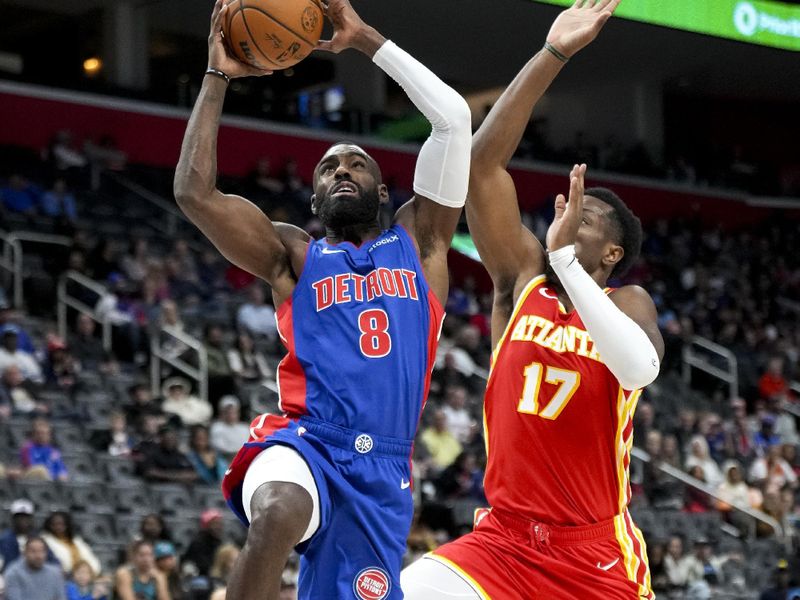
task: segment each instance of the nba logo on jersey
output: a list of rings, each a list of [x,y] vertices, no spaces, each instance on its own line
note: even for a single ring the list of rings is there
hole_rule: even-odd
[[[354,581],[353,588],[356,597],[362,600],[379,600],[388,596],[391,586],[390,579],[385,571],[376,567],[369,567],[359,572]]]

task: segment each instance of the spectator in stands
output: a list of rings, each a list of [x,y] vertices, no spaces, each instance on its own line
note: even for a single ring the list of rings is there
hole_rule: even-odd
[[[650,431],[654,429],[654,424],[655,414],[653,406],[651,402],[645,400],[638,403],[634,418],[634,434],[636,439],[645,439]]]
[[[70,573],[79,560],[87,561],[94,573],[101,573],[100,562],[90,547],[80,536],[75,533],[70,513],[63,511],[57,511],[50,514],[45,521],[41,535],[50,550],[60,563],[64,573]]]
[[[784,507],[781,498],[780,491],[774,487],[768,488],[764,491],[761,511],[771,517],[781,525],[781,527],[786,527]],[[776,532],[772,526],[761,521],[756,521],[756,535],[759,537],[770,537],[774,536]]]
[[[0,572],[21,556],[29,537],[39,535],[34,526],[34,504],[29,500],[21,498],[12,502],[9,509],[11,517],[11,526],[0,534],[0,557],[3,561],[0,565]],[[48,562],[55,562],[55,558],[48,552]]]
[[[702,435],[696,435],[691,438],[690,449],[690,455],[687,457],[685,467],[688,472],[692,467],[697,466],[701,467],[704,477],[704,481],[715,489],[723,480],[722,474],[716,462],[711,458],[707,441]]]
[[[4,297],[0,302],[0,335],[8,328],[14,329],[17,333],[17,348],[34,356],[36,351],[30,336],[26,330],[20,325],[18,312],[8,302]]]
[[[731,403],[733,411],[733,417],[727,427],[728,446],[727,454],[742,462],[749,462],[755,451],[753,440],[753,433],[749,426],[746,411],[746,404],[744,400],[740,398],[735,398]]]
[[[757,455],[762,456],[766,455],[771,447],[779,445],[781,441],[780,437],[775,432],[775,419],[774,415],[768,413],[762,416],[760,430],[756,432],[753,438],[754,448]]]
[[[42,195],[40,202],[40,210],[43,215],[56,219],[60,223],[66,225],[75,223],[77,219],[77,214],[75,197],[68,189],[66,180],[62,177],[55,180],[51,190]]]
[[[727,437],[723,427],[723,422],[720,416],[715,413],[708,413],[702,420],[699,429],[705,437],[708,444],[711,458],[718,464],[722,462],[726,457],[726,447]]]
[[[45,414],[49,412],[49,408],[46,403],[38,401],[35,396],[35,387],[30,381],[26,381],[19,367],[15,365],[10,365],[3,370],[0,380],[0,404],[8,407],[8,412],[19,415],[40,414]]]
[[[790,597],[788,595],[790,588],[791,575],[788,562],[784,559],[780,559],[777,564],[773,575],[774,585],[761,593],[760,600],[786,600]]]
[[[431,459],[437,469],[444,469],[453,463],[462,450],[461,444],[458,441],[447,428],[447,417],[443,410],[439,409],[434,414],[433,425],[425,429],[420,436],[423,443],[430,454]]]
[[[154,556],[157,569],[162,574],[166,581],[171,600],[183,600],[185,595],[183,590],[178,557],[174,545],[169,542],[164,541],[154,544]]]
[[[435,483],[440,498],[447,500],[467,499],[482,502],[486,502],[483,487],[483,471],[479,468],[475,455],[468,452],[461,452],[451,465],[445,468],[437,479]]]
[[[76,323],[76,331],[70,340],[70,346],[72,353],[84,368],[88,370],[95,370],[106,358],[106,352],[103,348],[101,340],[97,338],[95,334],[96,328],[96,322],[88,315],[81,313],[77,316]]]
[[[224,476],[228,463],[209,443],[209,432],[208,428],[202,425],[196,425],[191,428],[189,450],[187,457],[197,473],[199,479],[208,484],[219,484]]]
[[[269,197],[274,197],[280,195],[284,189],[284,183],[272,174],[271,160],[267,157],[262,157],[257,162],[255,168],[249,177],[250,181],[250,186],[254,192],[256,197],[262,196],[266,194]]]
[[[109,416],[109,429],[95,430],[91,436],[89,442],[95,450],[117,457],[121,456],[126,457],[131,455],[136,444],[135,440],[128,431],[127,420],[124,412],[115,409]]]
[[[688,557],[684,556],[683,538],[677,535],[672,535],[668,543],[666,555],[664,558],[664,565],[670,587],[682,589],[686,587],[688,580],[688,570],[689,564]]]
[[[88,162],[86,157],[74,144],[72,133],[67,130],[63,130],[56,133],[49,147],[49,158],[54,167],[57,171],[67,171],[71,169],[81,169],[87,166]]]
[[[24,215],[30,217],[35,217],[36,212],[41,194],[41,192],[24,177],[18,174],[13,174],[10,177],[7,185],[0,189],[0,198],[3,206],[6,210]]]
[[[680,409],[678,417],[678,424],[671,433],[676,437],[678,443],[678,447],[682,457],[687,455],[688,453],[692,438],[696,435],[697,417],[696,413],[693,409],[684,407]]]
[[[195,283],[199,281],[197,265],[196,259],[186,240],[182,238],[178,238],[174,240],[172,252],[169,257],[175,261],[178,266],[183,279]]]
[[[140,471],[146,479],[156,482],[179,483],[194,483],[197,479],[197,473],[188,458],[179,448],[177,431],[171,426],[163,426],[159,433],[159,444],[144,455],[139,466]]]
[[[88,562],[82,560],[76,562],[72,570],[71,579],[66,585],[66,600],[108,600],[110,591],[108,581],[100,578],[96,578],[96,574]]]
[[[256,283],[248,288],[247,295],[248,300],[240,307],[237,313],[237,326],[254,337],[262,337],[273,341],[277,336],[277,327],[275,317],[275,312],[272,306],[266,302],[266,293],[262,283]]]
[[[5,595],[5,600],[66,600],[64,579],[60,567],[46,563],[48,552],[46,544],[40,537],[30,536],[25,543],[23,557],[8,566],[4,574],[6,586]]]
[[[121,269],[127,279],[140,285],[147,275],[151,265],[152,257],[150,253],[148,242],[146,238],[139,237],[131,240],[128,247],[128,253],[123,256],[121,260]]]
[[[783,395],[773,395],[767,402],[767,410],[773,416],[775,420],[773,428],[774,434],[780,441],[783,444],[797,445],[800,441],[797,428],[797,422],[794,415],[787,412],[780,406],[787,396]]]
[[[160,407],[154,400],[149,384],[143,381],[139,381],[128,389],[130,401],[123,406],[128,422],[135,426],[138,434],[142,434],[143,418],[146,415],[153,415],[159,418],[163,418],[163,412]]]
[[[684,507],[683,508],[685,512],[696,513],[708,512],[712,507],[712,499],[704,492],[693,486],[686,486],[685,491]],[[705,476],[703,468],[699,465],[695,465],[689,469],[689,474],[700,482],[706,484]]]
[[[211,582],[212,594],[210,600],[217,598],[225,600],[225,591],[227,584],[229,578],[240,552],[238,547],[229,543],[224,543],[216,551],[213,562],[209,572]]]
[[[207,325],[205,333],[205,346],[207,354],[208,374],[208,389],[209,399],[214,406],[223,395],[235,393],[235,385],[231,368],[224,345],[224,332],[221,326],[212,323]]]
[[[732,510],[732,505],[738,505],[748,507],[760,506],[760,502],[754,504],[750,488],[746,484],[741,468],[738,462],[729,459],[723,466],[723,472],[725,476],[725,480],[720,484],[717,490],[720,499],[717,503],[717,508],[723,512],[728,512]]]
[[[24,443],[20,451],[20,461],[26,476],[33,477],[41,477],[52,480],[63,481],[68,480],[68,472],[59,450],[52,445],[52,430],[49,421],[41,416],[33,420],[30,438]]]
[[[112,274],[116,274],[120,278],[122,277],[117,244],[113,240],[106,238],[101,238],[87,258],[87,265],[91,274],[93,279],[100,281],[107,281]]]
[[[207,509],[200,515],[200,530],[191,541],[183,557],[183,564],[193,564],[196,568],[198,573],[203,576],[209,576],[213,560],[217,551],[223,543],[224,529],[224,522],[221,513],[215,509]]]
[[[778,445],[773,445],[767,452],[767,456],[762,456],[756,459],[751,466],[749,474],[749,478],[751,482],[765,490],[779,490],[787,485],[792,488],[796,488],[798,483],[798,479],[794,472],[793,468],[785,461],[781,455],[782,448]]]
[[[71,392],[78,382],[78,375],[81,369],[79,364],[68,348],[65,342],[58,336],[50,333],[47,337],[47,360],[45,364],[45,370],[46,381],[49,386],[58,388],[67,392]]]
[[[792,469],[795,474],[796,475],[800,476],[800,459],[798,456],[798,449],[797,445],[789,443],[783,443],[781,449],[781,456]]]
[[[165,425],[163,413],[151,412],[143,413],[139,420],[139,426],[136,431],[138,441],[132,450],[131,457],[135,465],[135,470],[138,475],[143,476],[145,464],[151,454],[160,452],[160,441],[161,443],[160,431]]]
[[[189,426],[200,424],[208,424],[211,419],[213,411],[211,404],[192,394],[189,382],[182,377],[172,377],[165,381],[163,387],[164,400],[161,408],[165,413],[176,416],[182,425]]]
[[[230,462],[249,437],[249,426],[240,420],[240,404],[238,398],[232,395],[226,395],[221,398],[219,404],[219,416],[212,424],[210,430],[210,439],[212,447],[217,450],[226,461]]]
[[[139,534],[138,538],[146,541],[154,546],[161,541],[172,542],[173,538],[171,533],[163,517],[157,513],[151,513],[144,516],[140,523]]]
[[[19,329],[13,325],[6,325],[2,332],[2,345],[0,348],[0,371],[4,370],[9,366],[13,365],[18,367],[25,379],[35,383],[43,383],[43,378],[42,369],[32,354],[20,349],[18,343],[18,339]]]
[[[669,590],[670,584],[665,565],[665,547],[662,541],[648,541],[647,546],[648,560],[650,568],[651,584],[651,588],[656,594],[665,593]]]
[[[257,384],[272,376],[265,356],[255,349],[252,337],[247,332],[241,332],[237,337],[236,345],[228,351],[228,362],[235,378],[237,386]]]
[[[784,359],[780,356],[773,356],[768,361],[766,370],[760,378],[758,384],[759,393],[762,399],[767,400],[776,396],[782,396],[788,391],[788,385],[784,375]]]
[[[446,417],[448,430],[462,445],[468,440],[472,424],[474,420],[466,408],[467,400],[467,390],[464,386],[458,385],[450,385],[445,390],[445,404],[442,409]]]
[[[156,567],[154,559],[153,546],[145,540],[140,540],[134,543],[130,552],[131,564],[122,566],[115,572],[115,596],[122,600],[171,600],[166,580]]]

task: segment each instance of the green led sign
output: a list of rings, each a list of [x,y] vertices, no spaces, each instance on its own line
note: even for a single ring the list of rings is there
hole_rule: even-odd
[[[800,6],[761,0],[623,0],[615,12],[615,16],[648,23],[760,45],[796,51],[800,51]],[[538,2],[561,6],[571,6],[574,0],[534,0]]]

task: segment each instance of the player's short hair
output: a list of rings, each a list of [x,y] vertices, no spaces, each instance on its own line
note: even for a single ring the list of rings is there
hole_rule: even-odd
[[[612,210],[608,215],[612,234],[617,242],[624,250],[623,258],[617,263],[612,271],[611,275],[617,277],[624,276],[630,268],[637,260],[640,254],[643,236],[641,222],[619,196],[609,189],[601,187],[594,187],[585,190],[584,195],[595,197],[611,206]]]

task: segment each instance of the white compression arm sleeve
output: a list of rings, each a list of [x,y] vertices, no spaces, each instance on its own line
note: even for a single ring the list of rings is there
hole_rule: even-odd
[[[432,133],[421,149],[417,162],[414,181],[414,192],[445,206],[456,208],[464,207],[468,186],[471,145],[471,116],[467,103],[458,93],[443,82],[427,68],[391,41],[386,41],[372,58],[377,65],[401,86],[414,104],[432,124]]]
[[[630,390],[641,388],[654,381],[658,374],[660,365],[656,349],[642,328],[617,307],[583,268],[575,255],[574,245],[570,245],[549,253],[550,264],[581,318],[598,351],[603,362],[619,381],[623,389]]]

